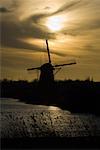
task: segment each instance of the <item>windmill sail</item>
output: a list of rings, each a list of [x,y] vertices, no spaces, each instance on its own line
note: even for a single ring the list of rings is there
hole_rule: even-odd
[[[48,40],[46,40],[47,49],[48,55],[49,63],[51,63],[50,53],[48,44]]]
[[[64,64],[54,65],[54,67],[57,67],[70,65],[76,64],[76,62],[71,62],[73,63],[68,63]]]
[[[40,70],[40,67],[36,67],[34,68],[29,68],[27,69],[28,71],[37,69]]]

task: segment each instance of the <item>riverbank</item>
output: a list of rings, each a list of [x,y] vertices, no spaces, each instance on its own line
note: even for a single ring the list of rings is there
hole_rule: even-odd
[[[79,113],[90,113],[98,115],[100,115],[99,103],[100,95],[100,82],[95,82],[87,80],[85,81],[77,81],[79,80],[74,81],[70,80],[62,81],[55,81],[53,85],[52,86],[48,85],[40,85],[38,81],[29,82],[27,81],[14,81],[5,80],[1,81],[1,97],[12,98],[18,99],[21,101],[29,104],[44,105],[50,106],[51,105],[60,107],[61,109],[68,110],[72,112]]]

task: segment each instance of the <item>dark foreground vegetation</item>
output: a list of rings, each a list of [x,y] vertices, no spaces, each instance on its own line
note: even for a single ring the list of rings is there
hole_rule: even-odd
[[[47,149],[54,148],[52,149],[56,148],[58,149],[67,148],[80,148],[84,149],[82,148],[87,148],[91,149],[100,148],[100,137],[76,137],[72,138],[72,137],[68,138],[64,138],[52,137],[38,138],[40,137],[36,138],[20,138],[22,139],[18,138],[12,139],[7,138],[5,139],[1,139],[1,148],[6,149],[28,149],[37,148],[41,149],[40,148]]]
[[[19,80],[21,81],[4,80],[0,82],[1,86],[1,97],[14,98],[18,99],[26,103],[36,104],[43,105],[52,105],[57,106],[63,109],[66,109],[72,112],[81,113],[90,113],[98,115],[100,115],[99,105],[100,97],[100,82],[94,82],[89,80],[81,81],[78,80],[74,81],[70,80],[60,81],[56,81],[52,84],[41,84],[37,81],[36,80],[31,82],[25,81]]]

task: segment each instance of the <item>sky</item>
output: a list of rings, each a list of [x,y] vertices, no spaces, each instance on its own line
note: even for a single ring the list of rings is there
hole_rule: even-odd
[[[75,79],[84,80],[89,77],[95,81],[100,81],[100,0],[0,0],[0,26],[1,30],[0,53],[1,58],[0,65],[0,78],[3,79],[5,78],[13,80],[28,80],[30,81],[39,78],[39,72],[36,70],[28,72],[26,68],[37,67],[47,62],[48,62],[48,58],[47,53],[45,39],[48,39],[49,43],[50,52],[52,61],[52,64],[60,64],[69,62],[74,60],[78,63],[76,65],[64,66],[55,76],[55,80],[63,80],[68,79],[77,80]]]

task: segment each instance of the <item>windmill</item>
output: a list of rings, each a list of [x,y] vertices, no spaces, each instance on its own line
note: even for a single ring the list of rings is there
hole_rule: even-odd
[[[31,68],[27,69],[28,71],[33,70],[40,70],[40,77],[39,81],[43,83],[50,83],[54,82],[54,70],[58,69],[58,71],[56,73],[64,66],[76,64],[76,62],[67,63],[63,64],[53,65],[51,61],[50,53],[49,49],[48,40],[46,40],[47,49],[48,57],[48,62],[44,64],[39,67]]]

